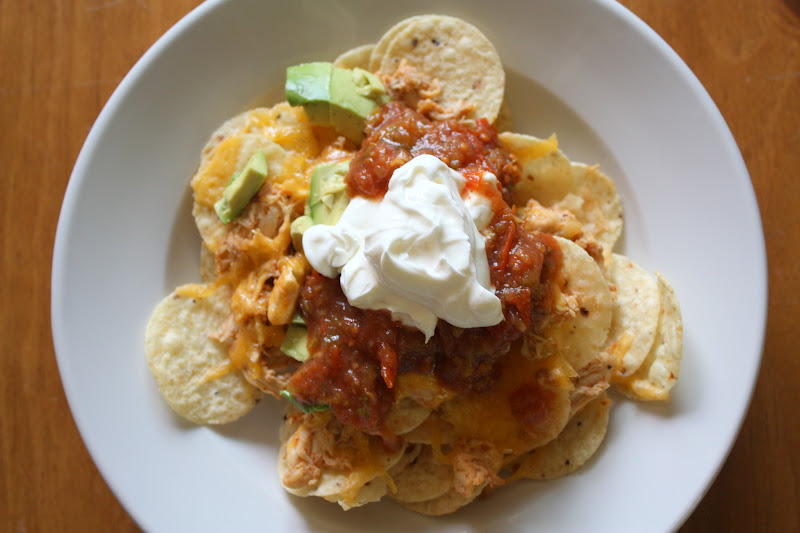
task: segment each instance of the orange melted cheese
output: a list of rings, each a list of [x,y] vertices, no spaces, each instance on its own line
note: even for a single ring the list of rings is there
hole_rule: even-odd
[[[232,135],[221,142],[204,163],[192,180],[191,184],[193,189],[195,201],[210,208],[220,199],[227,184],[236,171],[241,147],[241,137]]]
[[[569,391],[574,387],[569,379],[575,375],[574,370],[558,355],[533,362],[528,359],[517,349],[513,349],[505,358],[501,377],[492,389],[485,393],[458,396],[443,404],[439,411],[443,420],[452,425],[452,437],[444,440],[476,439],[494,444],[501,452],[517,454],[523,453],[551,439],[560,432],[567,420],[569,412]],[[519,402],[519,394],[527,395],[530,401]],[[515,401],[519,407],[514,408]]]
[[[539,142],[526,144],[524,147],[518,150],[517,154],[522,160],[533,159],[546,156],[558,150],[558,141],[555,134],[551,134],[547,139]]]
[[[302,108],[293,108],[284,102],[270,108],[263,108],[250,111],[241,130],[229,136],[219,143],[204,162],[192,180],[194,199],[200,204],[211,207],[218,201],[231,177],[244,166],[250,154],[242,154],[242,136],[246,134],[258,134],[278,145],[285,151],[278,174],[269,176],[269,182],[290,193],[307,194],[309,183],[309,169],[315,165],[321,150],[321,145],[314,128],[308,121]]]

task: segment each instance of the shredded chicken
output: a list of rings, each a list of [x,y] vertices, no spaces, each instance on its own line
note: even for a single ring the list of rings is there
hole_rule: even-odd
[[[287,413],[286,427],[296,428],[286,443],[285,472],[281,482],[290,489],[315,488],[319,484],[323,471],[347,472],[353,469],[354,462],[360,453],[364,453],[369,445],[367,436],[354,429],[342,425],[328,412],[306,414],[298,412]]]
[[[535,200],[531,198],[522,213],[524,220],[524,226],[527,231],[540,231],[573,240],[580,238],[583,234],[583,227],[574,214],[565,210],[547,208],[543,206]]]
[[[617,345],[612,345],[578,371],[578,376],[574,382],[574,388],[570,394],[570,418],[595,398],[599,396],[609,387],[611,376],[617,371],[621,364],[621,359],[624,352],[620,353]]]
[[[562,237],[573,241],[584,249],[603,270],[605,263],[605,253],[603,248],[590,233],[585,231],[583,225],[571,211],[555,207],[545,207],[532,198],[521,212],[523,217],[525,229],[529,231],[539,231]]]
[[[406,59],[402,59],[394,73],[378,73],[391,96],[393,100],[400,101],[413,108],[427,117],[436,120],[462,119],[475,110],[475,104],[466,102],[462,100],[448,107],[443,107],[436,99],[441,96],[441,89],[438,79],[427,79],[418,72]]]
[[[454,488],[461,495],[468,498],[472,496],[476,487],[482,486],[488,483],[489,487],[502,485],[506,482],[496,474],[502,466],[502,453],[493,445],[484,441],[472,440],[459,442],[450,456],[454,470]]]

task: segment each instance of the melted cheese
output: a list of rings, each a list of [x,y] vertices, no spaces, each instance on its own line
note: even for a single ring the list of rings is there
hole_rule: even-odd
[[[212,153],[193,178],[191,184],[194,194],[195,201],[202,205],[213,207],[215,202],[220,199],[227,184],[236,170],[242,142],[240,136],[231,136],[222,141]]]
[[[502,376],[491,390],[483,394],[460,395],[442,405],[440,411],[443,420],[452,424],[452,437],[446,440],[476,439],[494,444],[501,452],[518,454],[529,450],[550,440],[558,434],[566,423],[569,415],[569,391],[573,388],[570,378],[575,375],[574,370],[558,355],[533,362],[528,359],[516,348],[506,355]],[[538,411],[530,414],[535,423],[534,427],[522,423],[513,412],[510,399],[522,387],[531,387],[541,403],[535,404]]]
[[[546,156],[558,150],[558,141],[556,135],[552,134],[548,139],[539,141],[540,142],[526,144],[523,148],[519,149],[516,155],[523,160],[533,159]]]

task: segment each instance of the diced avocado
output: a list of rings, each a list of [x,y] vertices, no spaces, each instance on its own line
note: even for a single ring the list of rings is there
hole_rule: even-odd
[[[302,251],[302,237],[304,232],[310,227],[314,225],[314,220],[308,215],[303,215],[292,221],[290,228],[290,234],[293,240],[295,250]]]
[[[338,221],[350,201],[344,179],[349,170],[350,160],[333,163],[324,163],[317,165],[312,173],[308,201],[310,215],[315,224],[335,225]]]
[[[335,67],[329,63],[307,63],[288,68],[285,89],[287,100],[292,105],[302,105],[310,121],[315,124],[330,125],[338,132],[357,144],[364,138],[364,120],[378,106],[388,102],[386,90],[379,78],[368,71],[358,68],[352,70]]]
[[[359,88],[354,79],[354,71],[345,69],[334,68],[330,86],[331,94],[330,123],[338,132],[357,144],[361,142],[364,136],[364,124],[366,117],[379,105],[372,99],[359,93]]]
[[[285,88],[285,93],[288,103],[293,106],[302,105],[311,124],[330,125],[329,114],[330,100],[330,84],[333,68],[333,64],[326,62],[314,62],[288,67]]]
[[[242,171],[232,177],[223,192],[223,196],[215,205],[215,209],[220,219],[226,224],[240,215],[248,203],[261,187],[267,177],[268,169],[265,154],[259,150],[250,158]]]
[[[285,336],[280,348],[281,352],[288,356],[301,362],[305,362],[309,356],[307,345],[308,334],[306,326],[294,325],[289,325]]]
[[[356,92],[360,95],[371,99],[380,105],[388,103],[389,97],[383,84],[379,78],[374,74],[366,70],[357,67],[352,70],[353,81],[356,87]]]
[[[293,325],[306,326],[306,323],[303,317],[299,312],[295,312],[292,316],[290,322]]]

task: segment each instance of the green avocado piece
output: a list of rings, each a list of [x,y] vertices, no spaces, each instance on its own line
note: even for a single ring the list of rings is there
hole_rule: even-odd
[[[268,169],[266,159],[263,151],[259,150],[250,158],[242,171],[232,177],[223,192],[222,198],[215,205],[215,209],[220,219],[226,224],[240,215],[248,203],[261,187],[267,177]]]
[[[302,237],[304,232],[310,227],[314,225],[314,219],[309,215],[303,215],[292,221],[290,228],[290,234],[293,240],[295,250],[302,251]]]
[[[372,93],[375,89],[370,89],[367,83],[360,87],[356,83],[353,70],[334,68],[330,85],[331,95],[330,118],[331,125],[340,133],[358,145],[364,138],[364,123],[366,118],[378,105],[375,100],[359,93],[360,88]],[[359,79],[363,82],[366,77],[359,75]],[[380,82],[376,77],[375,79],[379,84]]]
[[[317,62],[302,64],[287,68],[287,78],[285,86],[286,97],[291,106],[302,105],[311,123],[331,126],[338,132],[358,145],[364,137],[364,120],[375,108],[388,102],[389,98],[385,88],[378,77],[363,69],[346,69],[335,67],[330,63]]]
[[[310,216],[315,224],[335,225],[338,221],[350,201],[344,179],[349,170],[350,160],[333,163],[324,163],[317,165],[312,173],[308,201]]]
[[[285,95],[289,104],[293,106],[302,105],[310,122],[319,125],[330,125],[330,119],[329,111],[330,105],[330,84],[333,68],[332,63],[324,62],[314,62],[288,67],[285,88]]]
[[[356,92],[360,95],[371,99],[380,105],[388,103],[390,99],[382,82],[376,75],[366,70],[357,67],[352,70],[353,81],[356,86]]]
[[[300,312],[296,311],[292,316],[289,324],[301,326],[306,326],[306,322],[305,322],[304,318]]]
[[[280,347],[281,352],[294,359],[301,362],[305,362],[310,355],[307,346],[308,334],[306,326],[290,324],[287,329],[283,342]]]

